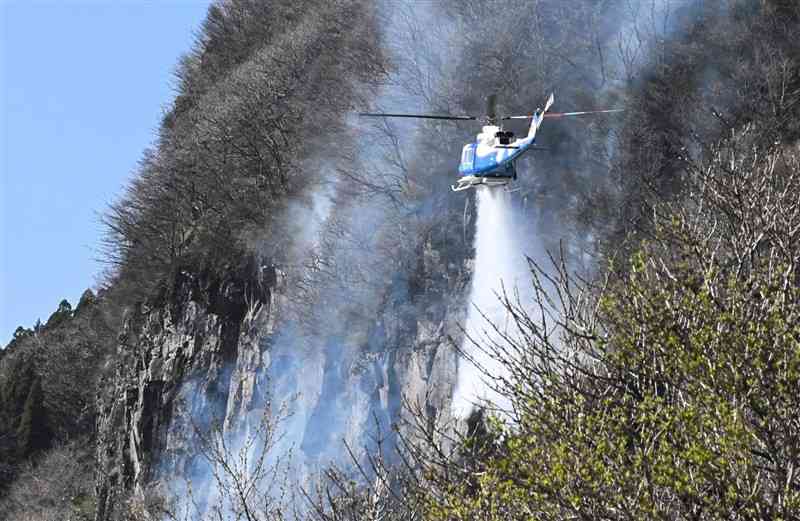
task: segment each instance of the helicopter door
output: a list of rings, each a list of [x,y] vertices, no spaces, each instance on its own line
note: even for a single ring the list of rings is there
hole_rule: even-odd
[[[476,144],[468,144],[463,147],[460,167],[459,169],[462,173],[472,171],[474,166]]]

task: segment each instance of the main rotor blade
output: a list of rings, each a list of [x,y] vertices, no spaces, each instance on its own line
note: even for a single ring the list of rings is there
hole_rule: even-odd
[[[494,124],[497,120],[497,94],[489,94],[487,98],[486,117],[489,124]]]
[[[544,116],[546,118],[553,118],[566,117],[588,115],[594,114],[622,112],[625,109],[610,109],[608,110],[587,111],[577,112],[553,113],[545,113]]]
[[[592,114],[611,113],[621,112],[626,109],[608,109],[610,110],[586,111],[577,112],[555,113],[545,113],[543,118],[555,118],[588,115]],[[534,115],[524,115],[522,116],[507,116],[503,118],[504,120],[515,119],[531,119]]]
[[[378,117],[388,117],[411,118],[446,120],[476,120],[478,117],[465,115],[464,116],[448,115],[415,114],[380,113],[358,113],[359,116]]]

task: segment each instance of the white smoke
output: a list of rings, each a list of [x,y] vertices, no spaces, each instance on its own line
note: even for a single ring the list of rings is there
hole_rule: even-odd
[[[255,472],[264,466],[284,473],[282,485],[298,494],[325,483],[323,473],[331,464],[346,472],[366,449],[378,416],[372,416],[376,391],[385,392],[384,409],[391,399],[384,377],[391,359],[386,353],[368,365],[360,350],[369,339],[387,280],[393,279],[395,267],[378,248],[385,243],[392,219],[397,218],[380,195],[392,191],[402,177],[397,166],[413,155],[419,121],[401,120],[388,124],[381,120],[349,118],[350,132],[357,137],[357,145],[344,144],[321,162],[318,155],[304,160],[304,169],[324,168],[321,178],[337,180],[317,187],[303,201],[290,202],[285,214],[275,217],[291,239],[281,253],[288,258],[305,260],[298,267],[288,266],[287,279],[293,301],[277,304],[283,315],[272,336],[258,372],[259,388],[277,406],[285,406],[285,415],[276,423],[270,446],[247,445],[263,418],[235,418],[234,429],[219,433],[215,439],[238,465],[234,475],[250,485],[253,497],[284,503],[288,510],[304,513],[309,506],[303,497],[280,498],[281,489],[267,479],[259,480]],[[385,26],[387,52],[398,67],[391,79],[372,100],[375,111],[400,112],[412,107],[431,112],[423,95],[408,86],[418,80],[423,62],[416,61],[410,33],[432,25],[431,7],[389,0],[380,2]],[[184,519],[198,520],[215,515],[222,519],[239,519],[234,510],[246,502],[227,493],[234,488],[226,470],[213,462],[200,461],[190,484],[204,496],[201,503],[185,493],[176,495]],[[369,173],[368,185],[347,174],[356,165]],[[227,395],[236,398],[235,384]],[[439,42],[443,25],[439,24]]]
[[[526,255],[534,256],[541,248],[536,237],[526,232],[529,228],[516,220],[510,194],[504,190],[479,187],[477,191],[477,224],[475,236],[475,259],[470,298],[470,307],[465,328],[466,333],[462,348],[463,356],[459,364],[457,383],[453,398],[452,407],[454,414],[461,418],[467,417],[476,405],[488,406],[507,412],[511,405],[506,396],[498,392],[496,379],[509,377],[503,366],[484,346],[503,343],[503,335],[513,338],[516,334],[516,325],[510,318],[502,300],[504,294],[514,301],[524,306],[532,301],[532,292]]]

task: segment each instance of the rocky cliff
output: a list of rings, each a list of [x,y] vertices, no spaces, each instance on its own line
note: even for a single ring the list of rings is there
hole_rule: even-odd
[[[233,432],[268,403],[285,404],[291,413],[282,429],[294,452],[293,473],[309,475],[329,464],[347,465],[344,442],[357,451],[371,448],[378,428],[391,440],[391,426],[400,419],[402,397],[421,404],[431,412],[447,404],[452,391],[457,363],[451,340],[460,336],[468,269],[453,278],[438,277],[443,290],[387,298],[378,315],[364,325],[366,334],[342,338],[291,338],[287,309],[292,296],[290,284],[280,270],[256,258],[244,268],[221,276],[181,273],[159,302],[133,310],[126,319],[119,343],[112,377],[99,401],[97,457],[99,463],[97,520],[109,519],[131,493],[142,499],[153,484],[186,483],[196,478],[195,489],[211,485],[201,483],[196,470],[202,466],[201,436],[216,421],[228,432]],[[422,251],[418,268],[428,274],[449,272],[429,243]]]

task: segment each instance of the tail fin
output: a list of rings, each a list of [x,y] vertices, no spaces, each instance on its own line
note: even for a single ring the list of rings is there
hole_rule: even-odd
[[[539,110],[533,115],[531,124],[527,138],[531,138],[535,137],[536,132],[538,128],[541,124],[544,119],[544,115],[550,108],[554,102],[554,94],[551,93],[547,101],[543,110],[539,111]]]
[[[545,107],[543,113],[548,111],[554,102],[554,95],[552,92],[551,95],[549,97]]]

